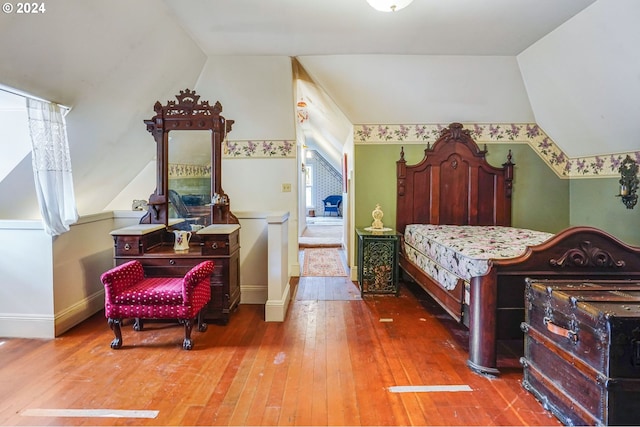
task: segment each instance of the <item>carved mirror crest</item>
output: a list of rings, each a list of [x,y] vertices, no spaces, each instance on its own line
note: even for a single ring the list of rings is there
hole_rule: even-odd
[[[177,101],[169,100],[165,106],[158,101],[154,105],[155,116],[145,122],[147,129],[153,136],[157,146],[157,163],[156,190],[149,198],[147,214],[143,216],[140,223],[153,223],[169,225],[171,220],[176,219],[184,225],[201,225],[238,223],[237,219],[230,211],[229,198],[222,188],[221,177],[222,145],[234,122],[221,116],[222,106],[218,101],[212,106],[206,101],[200,101],[200,96],[187,88],[176,96]]]

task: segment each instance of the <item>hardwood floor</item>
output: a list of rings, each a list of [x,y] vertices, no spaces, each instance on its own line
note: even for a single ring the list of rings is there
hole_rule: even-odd
[[[493,379],[474,374],[466,368],[465,333],[419,290],[402,284],[400,296],[360,296],[357,286],[345,278],[311,278],[292,279],[295,291],[285,323],[264,323],[264,306],[242,304],[226,326],[212,324],[206,333],[193,332],[194,348],[190,351],[181,350],[183,327],[149,322],[143,332],[134,332],[129,322],[123,329],[124,348],[114,351],[108,346],[113,336],[101,312],[55,340],[0,339],[0,425],[511,425],[560,425],[520,384],[522,372],[516,357],[502,357],[503,376]],[[393,392],[393,386],[468,386],[470,391]],[[156,418],[137,418],[129,414],[123,418],[92,416],[103,410],[158,411]],[[77,417],[36,412],[53,409],[94,411]]]

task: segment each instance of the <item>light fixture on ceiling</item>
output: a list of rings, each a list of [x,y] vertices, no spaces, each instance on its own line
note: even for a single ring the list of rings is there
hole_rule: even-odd
[[[414,0],[367,0],[370,6],[379,11],[386,12],[394,12],[402,9],[409,5]]]

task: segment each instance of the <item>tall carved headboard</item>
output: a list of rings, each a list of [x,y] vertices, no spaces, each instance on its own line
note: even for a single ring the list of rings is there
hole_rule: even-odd
[[[441,134],[432,147],[426,147],[423,161],[414,165],[407,165],[404,155],[404,146],[401,151],[401,158],[397,162],[397,206],[396,229],[403,234],[406,225],[415,223],[432,224],[476,225],[511,225],[511,194],[514,165],[511,160],[511,151],[501,169],[493,166],[485,160],[487,149],[481,150],[461,123],[451,123]]]

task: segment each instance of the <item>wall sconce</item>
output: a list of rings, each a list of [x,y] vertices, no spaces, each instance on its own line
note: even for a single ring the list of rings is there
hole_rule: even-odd
[[[628,155],[627,155],[621,164],[619,170],[621,177],[619,181],[620,185],[620,194],[618,195],[622,200],[627,209],[633,209],[637,202],[638,197],[637,194],[638,186],[640,181],[638,177],[638,163]]]

